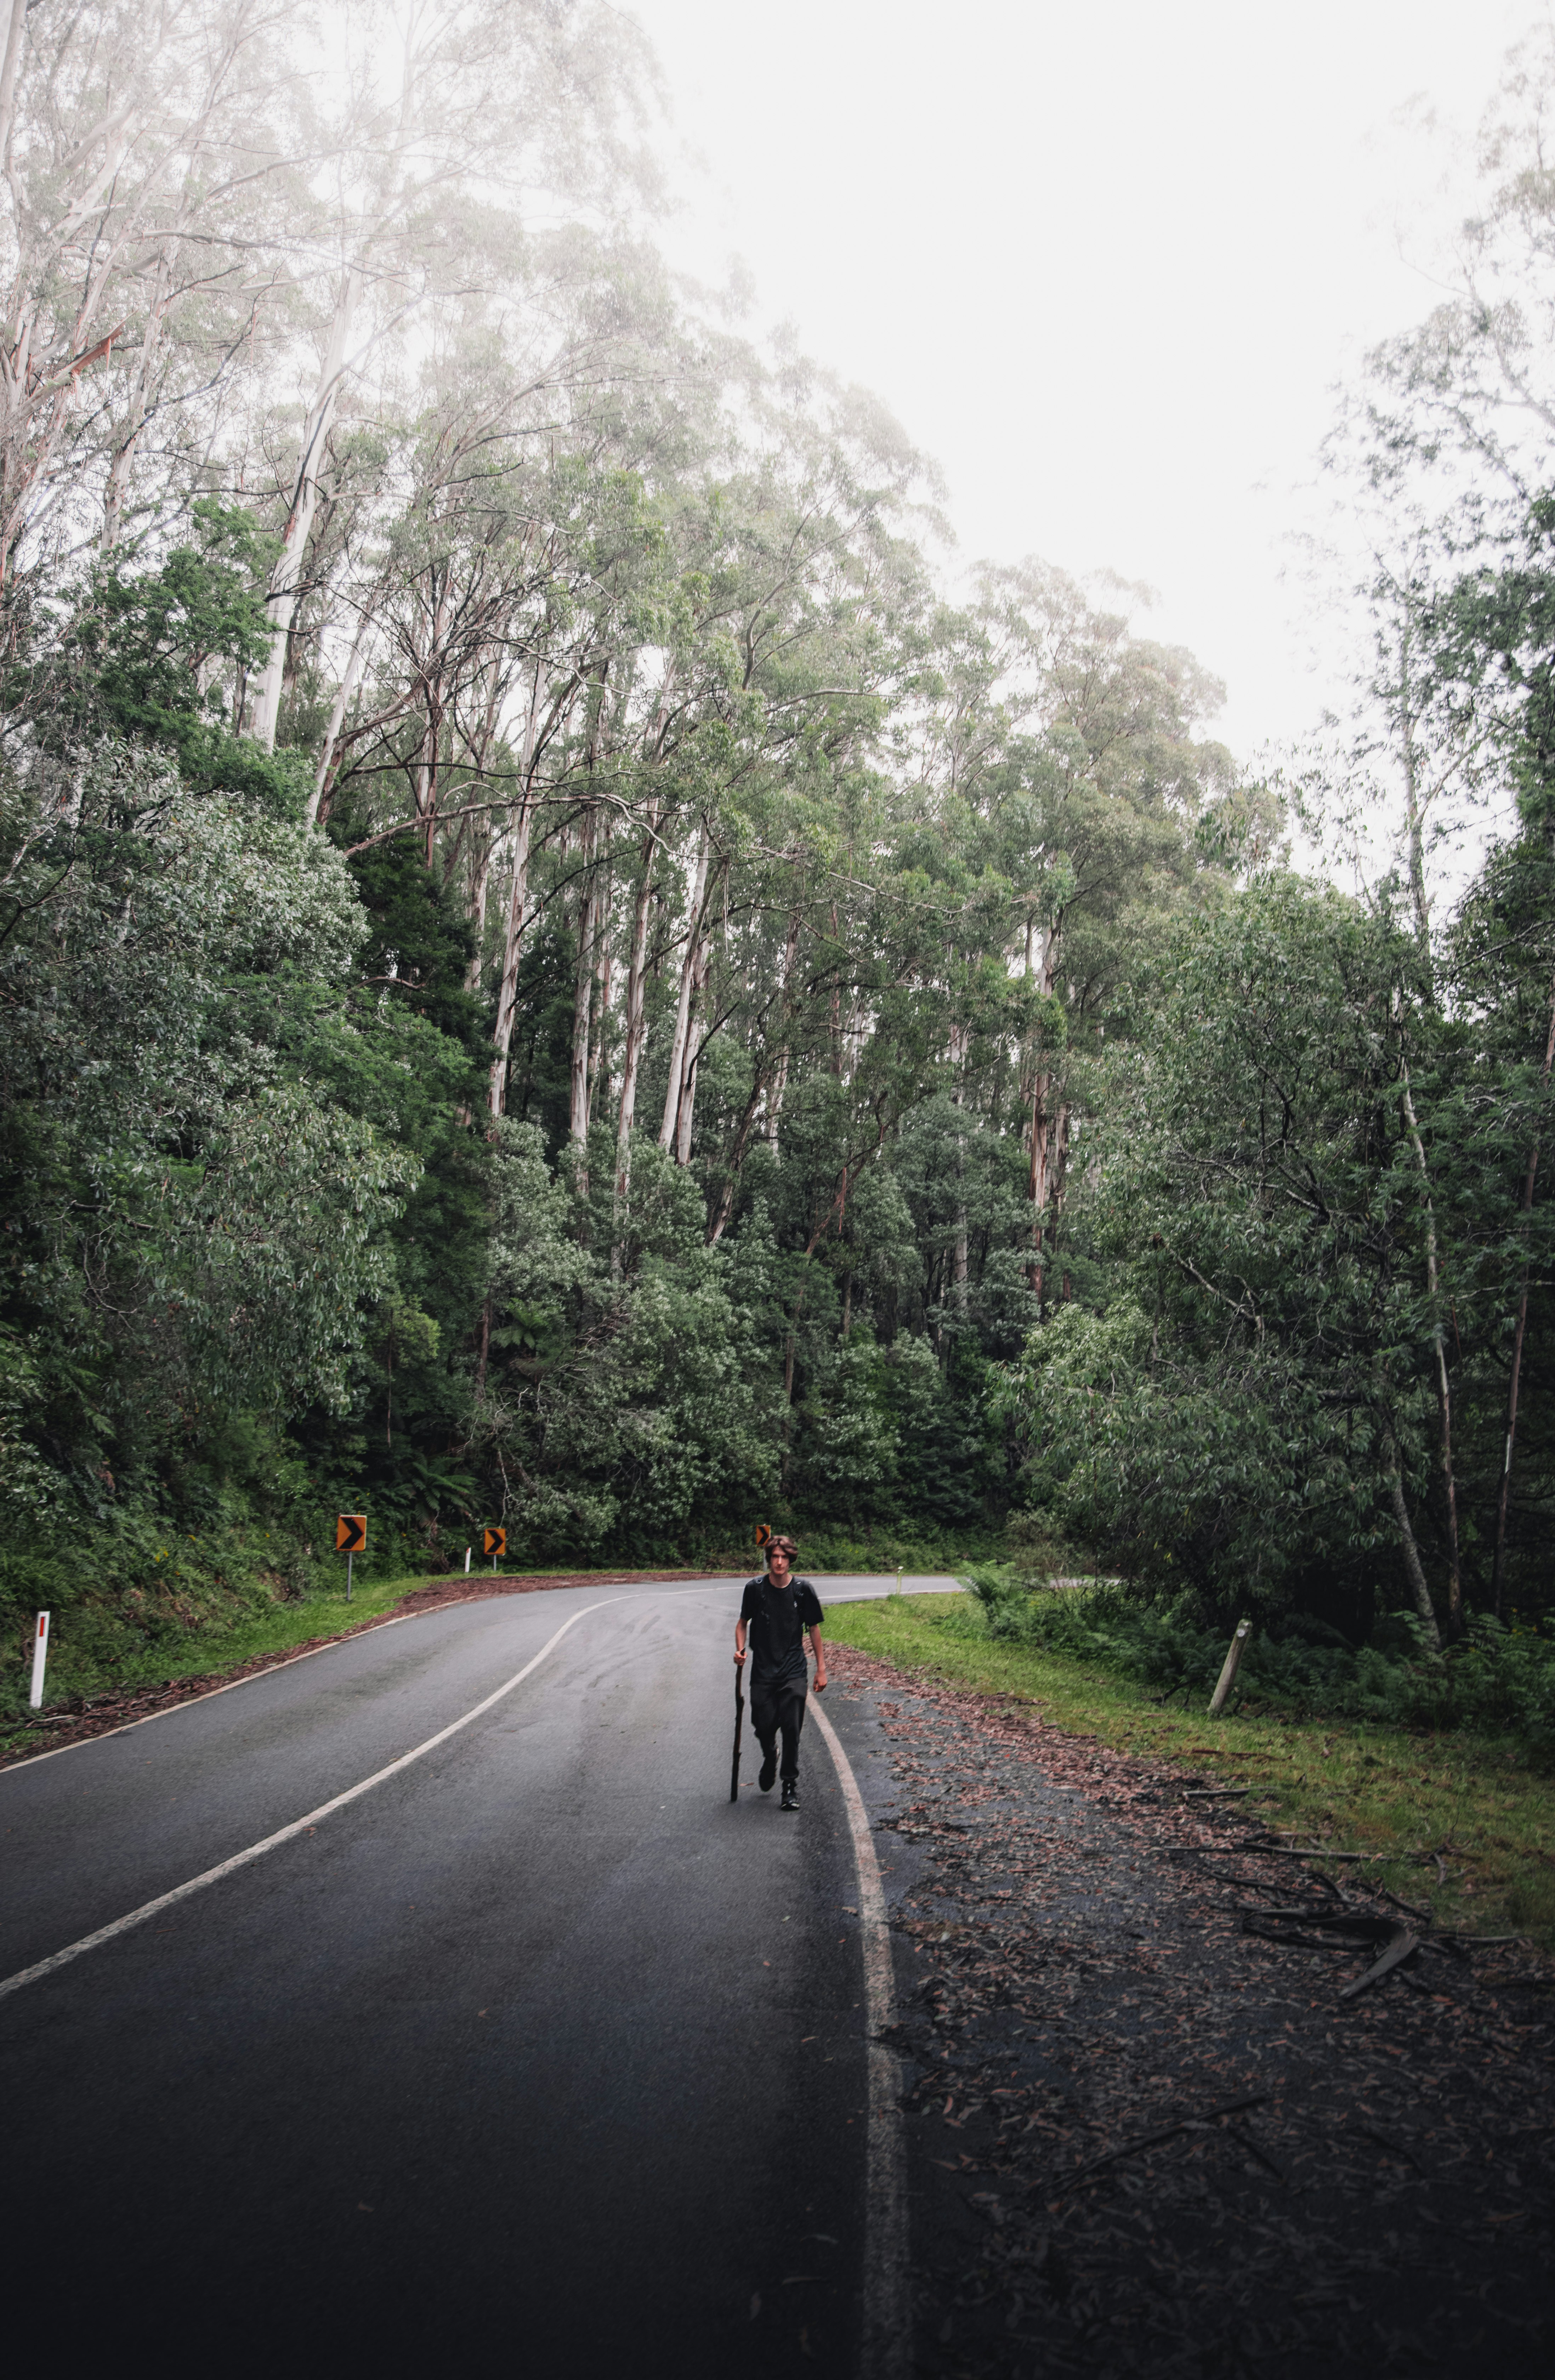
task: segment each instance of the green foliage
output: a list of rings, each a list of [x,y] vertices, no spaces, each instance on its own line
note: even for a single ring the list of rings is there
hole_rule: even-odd
[[[1233,1690],[1240,1708],[1276,1707],[1308,1717],[1343,1718],[1422,1729],[1465,1728],[1481,1734],[1513,1733],[1546,1750],[1555,1749],[1555,1641],[1536,1630],[1503,1626],[1488,1614],[1476,1615],[1462,1643],[1443,1648],[1431,1645],[1410,1615],[1378,1632],[1382,1642],[1355,1646],[1322,1622],[1298,1611],[1250,1634]],[[990,1636],[1087,1660],[1193,1706],[1207,1705],[1225,1659],[1227,1638],[1197,1621],[1191,1597],[1149,1607],[1114,1583],[1032,1592],[1007,1564],[973,1565],[963,1579],[980,1605]]]
[[[1222,1621],[1236,1611],[1401,1603],[1409,1594],[1391,1478],[1402,1467],[1426,1561],[1442,1596],[1447,1552],[1440,1487],[1435,1335],[1449,1305],[1458,1389],[1455,1457],[1471,1580],[1485,1591],[1482,1525],[1501,1451],[1497,1379],[1520,1256],[1549,1261],[1555,1208],[1517,1213],[1527,1140],[1549,1127],[1525,1066],[1500,1059],[1475,1026],[1413,997],[1415,950],[1385,918],[1291,878],[1270,878],[1179,931],[1151,976],[1136,1045],[1115,1062],[1087,1203],[1089,1244],[1108,1264],[1111,1295],[1100,1308],[1064,1308],[1031,1342],[1005,1392],[1026,1437],[1033,1500],[1107,1563],[1154,1587],[1181,1582]]]
[[[310,787],[310,771],[298,752],[272,753],[233,729],[233,688],[265,658],[273,633],[263,592],[279,541],[261,532],[250,512],[198,497],[189,509],[196,542],[172,547],[156,567],[135,571],[111,562],[101,565],[67,617],[63,638],[50,637],[41,620],[6,677],[5,706],[28,719],[45,747],[60,755],[103,733],[170,754],[186,788],[243,799],[279,820],[300,819]]]

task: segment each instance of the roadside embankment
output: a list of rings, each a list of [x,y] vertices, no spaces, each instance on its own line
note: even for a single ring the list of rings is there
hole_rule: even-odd
[[[1149,1758],[1194,1768],[1209,1786],[1256,1803],[1259,1823],[1289,1831],[1292,1841],[1362,1854],[1368,1882],[1432,1911],[1436,1925],[1489,1934],[1515,1932],[1538,1949],[1555,1949],[1555,1815],[1546,1758],[1504,1737],[1415,1733],[1364,1721],[1297,1718],[1267,1710],[1216,1718],[1166,1709],[1143,1686],[1063,1655],[989,1636],[978,1609],[958,1599],[904,1597],[833,1609],[827,1633],[909,1673],[935,1677],[996,1699],[1030,1706],[1044,1725]]]

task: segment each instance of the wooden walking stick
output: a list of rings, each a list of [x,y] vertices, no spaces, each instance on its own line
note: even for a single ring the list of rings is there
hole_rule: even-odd
[[[738,1800],[741,1737],[745,1706],[743,1689],[743,1663],[735,1662],[736,1714],[734,1744],[730,1798],[732,1803]]]

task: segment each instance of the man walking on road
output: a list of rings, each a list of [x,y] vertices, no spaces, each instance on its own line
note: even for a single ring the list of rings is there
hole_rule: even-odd
[[[798,1808],[798,1743],[805,1718],[808,1675],[803,1638],[808,1632],[816,1660],[815,1687],[823,1693],[827,1682],[821,1632],[824,1614],[812,1584],[790,1575],[796,1548],[792,1537],[773,1536],[767,1548],[768,1575],[747,1581],[735,1632],[735,1663],[744,1666],[748,1645],[753,1663],[750,1688],[752,1723],[764,1755],[758,1780],[762,1792],[770,1791],[778,1771],[777,1738],[782,1733],[782,1808],[793,1811]]]

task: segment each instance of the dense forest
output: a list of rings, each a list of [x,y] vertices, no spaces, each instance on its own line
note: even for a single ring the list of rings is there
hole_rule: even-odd
[[[452,1568],[482,1521],[505,1524],[511,1562],[677,1562],[785,1520],[809,1552],[1101,1570],[1217,1622],[1242,1609],[1363,1637],[1400,1612],[1431,1641],[1544,1610],[1555,1539],[1555,532],[1549,73],[1500,99],[1455,291],[1373,361],[1332,443],[1332,485],[1373,556],[1355,602],[1355,709],[1288,765],[1247,776],[1213,735],[1221,688],[1192,653],[1149,641],[1126,590],[1030,559],[970,566],[949,550],[935,473],[879,402],[745,329],[741,291],[687,287],[656,245],[665,190],[655,67],[628,19],[593,0],[437,0],[412,12],[230,0],[10,4],[0,87],[5,328],[0,342],[0,1574],[12,1684],[33,1607],[55,1606],[105,1657],[334,1574],[333,1514],[364,1509],[381,1569]]]

